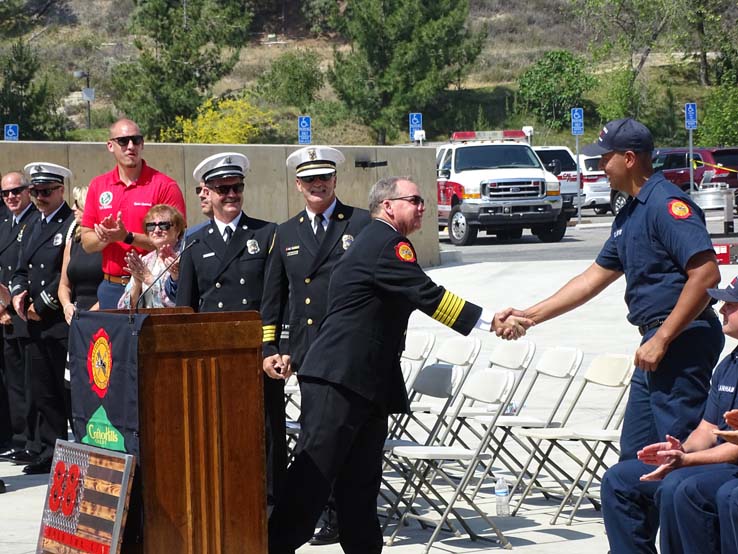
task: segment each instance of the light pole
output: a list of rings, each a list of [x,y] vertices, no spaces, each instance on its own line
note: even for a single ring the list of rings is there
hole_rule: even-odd
[[[73,74],[75,78],[86,78],[86,89],[85,93],[88,95],[91,93],[90,84],[90,76],[89,71],[75,70]],[[87,128],[91,130],[91,99],[87,95]]]

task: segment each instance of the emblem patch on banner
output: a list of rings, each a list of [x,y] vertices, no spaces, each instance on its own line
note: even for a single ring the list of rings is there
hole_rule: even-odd
[[[668,210],[671,216],[677,219],[685,219],[689,217],[692,213],[690,207],[684,202],[680,200],[672,200],[668,206]]]
[[[87,367],[91,388],[100,398],[104,398],[107,393],[111,375],[113,362],[112,357],[112,350],[109,336],[102,327],[93,336],[88,350]]]
[[[81,440],[82,443],[100,447],[111,450],[126,452],[125,439],[119,430],[111,423],[103,406],[100,406],[92,415],[86,425],[85,430],[85,434]]]
[[[415,262],[416,258],[415,254],[410,244],[405,242],[399,242],[395,247],[395,251],[397,258],[404,262]]]

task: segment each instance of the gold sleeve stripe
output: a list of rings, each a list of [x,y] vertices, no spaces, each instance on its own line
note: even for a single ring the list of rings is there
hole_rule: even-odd
[[[276,339],[276,325],[266,325],[262,327],[263,331],[263,337],[262,342],[274,342]]]
[[[454,325],[465,304],[465,300],[454,294],[448,291],[446,291],[440,303],[432,317],[441,323],[450,327]]]

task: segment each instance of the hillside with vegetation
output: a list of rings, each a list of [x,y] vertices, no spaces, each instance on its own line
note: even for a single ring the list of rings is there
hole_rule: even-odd
[[[586,141],[595,136],[604,120],[634,115],[651,127],[659,144],[686,144],[682,107],[687,100],[699,103],[698,144],[738,144],[738,3],[733,0],[363,0],[5,0],[0,3],[0,31],[6,39],[0,46],[0,123],[20,122],[22,139],[100,140],[106,138],[107,126],[123,113],[140,122],[150,140],[195,142],[296,142],[296,120],[299,113],[313,116],[314,142],[342,144],[407,143],[407,112],[422,111],[428,140],[443,140],[454,130],[535,127],[537,144],[574,144],[568,129],[568,108],[578,105],[586,110]],[[88,80],[95,93],[88,118],[87,105],[81,93]]]

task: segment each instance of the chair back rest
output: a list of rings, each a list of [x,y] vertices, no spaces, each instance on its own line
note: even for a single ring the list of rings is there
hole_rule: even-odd
[[[461,393],[466,399],[486,404],[499,404],[503,402],[515,382],[515,372],[508,370],[503,370],[491,368],[484,368],[472,372],[467,378]]]
[[[447,364],[436,363],[423,367],[415,378],[412,389],[413,395],[425,395],[437,398],[450,398],[453,394],[458,385],[459,375],[460,371],[454,366]]]
[[[583,358],[583,352],[577,348],[557,347],[545,351],[535,365],[535,369],[541,373],[553,377],[562,378],[575,375],[581,365]]]
[[[401,355],[403,359],[407,360],[424,362],[428,357],[435,343],[435,335],[428,332],[416,331],[408,331],[405,340],[405,347]]]
[[[508,341],[502,340],[497,342],[490,356],[489,367],[501,367],[506,369],[519,370],[523,370],[528,368],[534,356],[536,349],[536,344],[527,340]]]
[[[452,337],[443,341],[436,352],[435,357],[437,362],[461,366],[471,367],[476,360],[481,349],[481,341],[475,337],[462,337]]]

